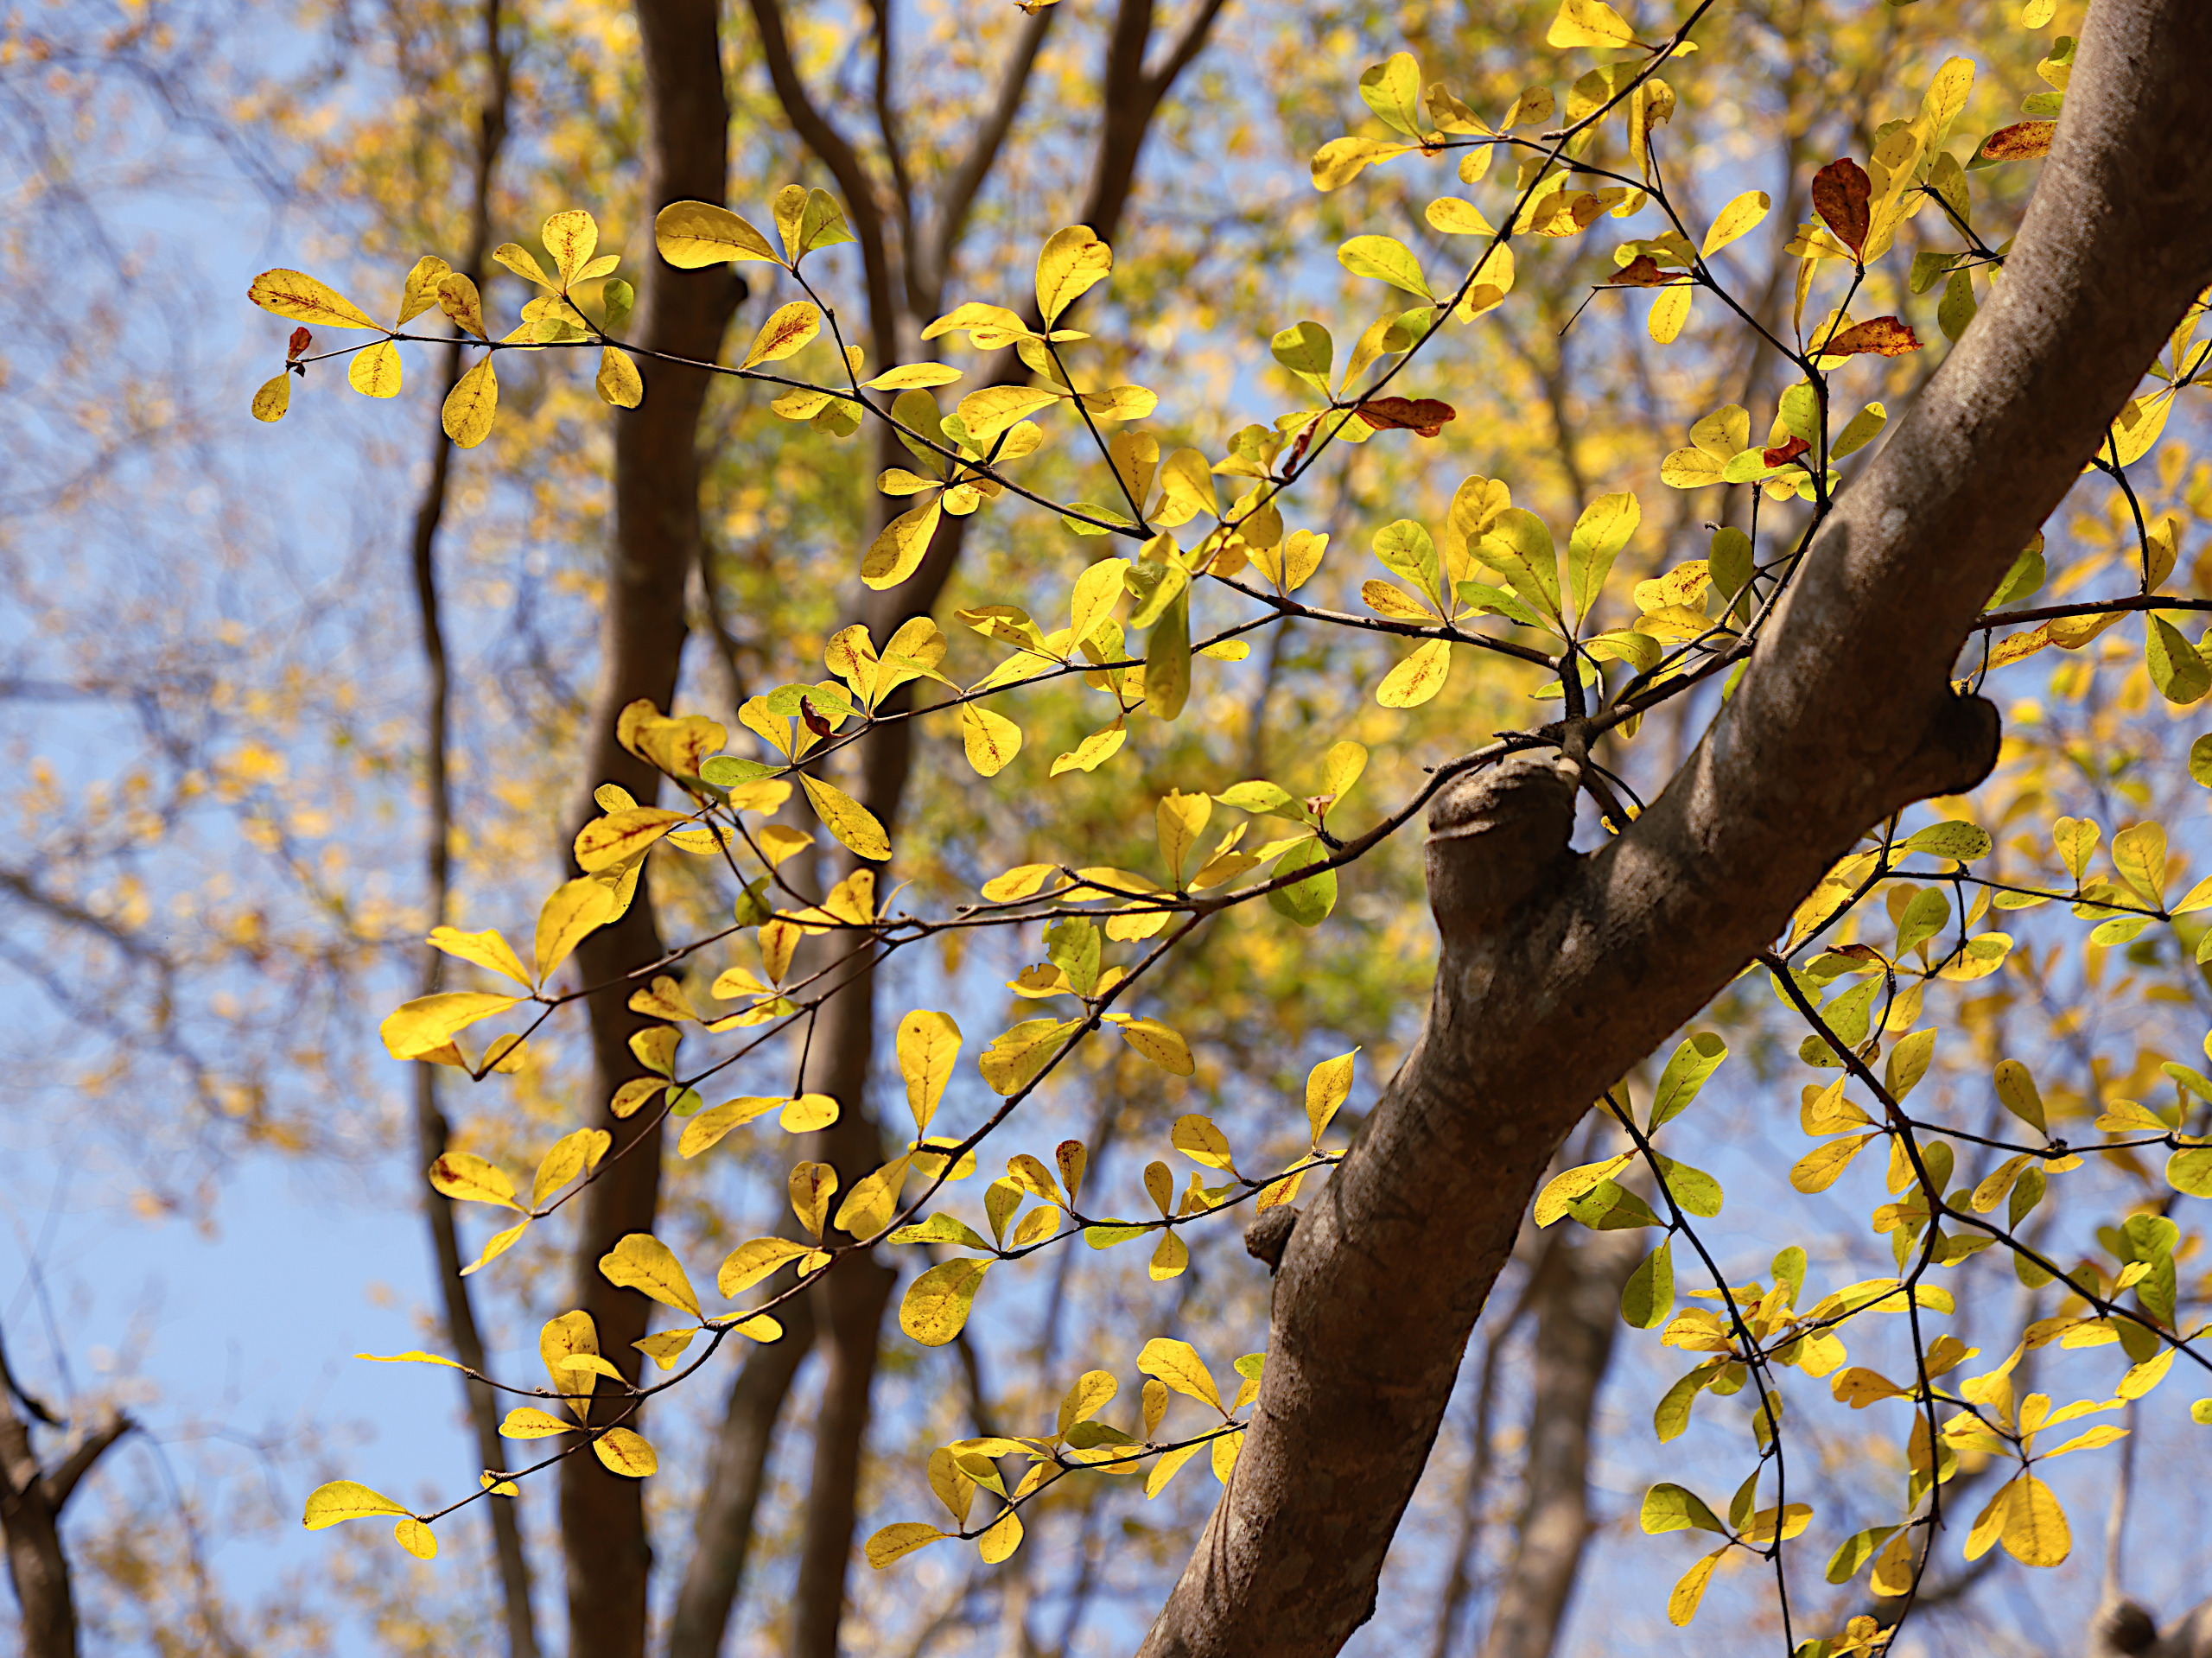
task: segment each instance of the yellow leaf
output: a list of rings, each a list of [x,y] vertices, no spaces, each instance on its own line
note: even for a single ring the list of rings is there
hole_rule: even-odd
[[[961,372],[944,365],[925,362],[897,366],[861,383],[865,389],[888,391],[924,389],[952,383],[961,378]]]
[[[918,1134],[925,1134],[953,1070],[963,1039],[957,1026],[950,1014],[927,1010],[908,1012],[899,1025],[896,1039],[897,1058]]]
[[[1171,1143],[1175,1149],[1202,1165],[1214,1169],[1235,1172],[1230,1147],[1224,1135],[1209,1117],[1199,1114],[1188,1114],[1178,1119],[1171,1129]]]
[[[1305,1103],[1313,1143],[1317,1145],[1323,1131],[1348,1096],[1354,1074],[1354,1057],[1359,1050],[1356,1048],[1344,1055],[1318,1063],[1310,1071],[1306,1085]]]
[[[952,1341],[965,1325],[984,1274],[993,1262],[989,1259],[964,1258],[940,1263],[920,1274],[911,1285],[903,1299],[899,1317],[900,1327],[910,1337],[924,1346],[942,1346]]]
[[[1210,1404],[1218,1411],[1222,1408],[1219,1395],[1207,1368],[1190,1344],[1158,1337],[1147,1342],[1140,1355],[1136,1367],[1141,1373],[1155,1377],[1173,1390]]]
[[[1559,11],[1548,30],[1546,43],[1553,48],[1616,48],[1635,43],[1634,33],[1618,12],[1602,0],[1563,0]],[[1678,1623],[1688,1623],[1687,1617],[1674,1620]]]
[[[786,1102],[780,1096],[745,1096],[714,1106],[694,1115],[686,1124],[679,1141],[679,1157],[688,1159],[700,1155],[735,1128],[782,1107]]]
[[[276,268],[259,274],[250,285],[248,297],[253,303],[280,316],[315,326],[377,330],[378,326],[363,310],[327,285],[302,272]]]
[[[647,1232],[626,1235],[598,1262],[599,1270],[608,1281],[619,1286],[632,1288],[664,1304],[690,1313],[695,1320],[702,1317],[699,1303],[680,1261],[663,1242]]]
[[[361,1353],[353,1356],[358,1359],[380,1363],[397,1363],[404,1362],[424,1363],[451,1368],[461,1369],[464,1368],[454,1360],[417,1350],[411,1350],[399,1354],[386,1356]]]
[[[590,213],[578,209],[556,213],[543,221],[541,239],[550,255],[554,258],[564,286],[577,280],[596,250],[600,232]]]
[[[1227,1485],[1245,1435],[1243,1431],[1217,1436],[1211,1442],[1211,1458],[1213,1473],[1222,1484]]]
[[[1649,317],[1649,334],[1654,341],[1663,345],[1671,343],[1678,337],[1689,315],[1694,289],[1688,283],[1664,287],[1656,294]]]
[[[437,1542],[429,1527],[411,1516],[398,1521],[394,1530],[395,1540],[411,1555],[423,1560],[435,1559],[437,1552]]]
[[[979,776],[994,777],[1016,757],[1023,743],[1021,729],[1007,717],[971,702],[961,704],[960,713],[965,752],[969,763]]]
[[[974,445],[987,448],[995,439],[1018,422],[1061,399],[1059,391],[1026,387],[998,386],[973,391],[962,400],[957,410]]]
[[[1678,1627],[1686,1626],[1694,1619],[1704,1591],[1722,1553],[1723,1549],[1700,1558],[1679,1580],[1670,1593],[1668,1603],[1668,1614],[1670,1622]],[[1577,0],[1567,0],[1570,6]]]
[[[724,1298],[732,1298],[768,1278],[785,1263],[816,1253],[792,1241],[772,1236],[753,1239],[740,1246],[726,1258],[718,1273],[717,1287]]]
[[[612,1135],[605,1130],[584,1128],[560,1139],[545,1153],[533,1181],[533,1208],[543,1204],[545,1200],[583,1171],[594,1167],[612,1145]]]
[[[1385,708],[1410,708],[1426,703],[1441,691],[1448,677],[1451,663],[1451,644],[1445,639],[1431,639],[1422,643],[1389,670],[1376,690],[1376,702]]]
[[[410,1513],[404,1506],[365,1485],[346,1479],[325,1483],[308,1496],[302,1522],[307,1529],[321,1529],[353,1518],[383,1515],[405,1516]]]
[[[1203,792],[1189,793],[1170,791],[1160,798],[1155,806],[1155,831],[1163,860],[1173,881],[1179,885],[1189,854],[1209,821],[1212,804],[1211,797]]]
[[[837,788],[802,772],[799,779],[818,817],[839,842],[859,856],[878,861],[888,860],[892,847],[878,819],[857,801]]]
[[[1023,1527],[1017,1511],[1009,1507],[977,1539],[978,1555],[986,1566],[998,1564],[1011,1557],[1023,1540]]]
[[[598,395],[610,406],[632,410],[641,403],[644,394],[643,380],[632,359],[625,353],[611,346],[602,347],[595,385]]]
[[[655,221],[656,248],[668,263],[682,269],[696,269],[720,263],[751,261],[784,264],[784,261],[764,235],[741,218],[718,205],[690,200],[675,202],[659,211]]]
[[[1132,1019],[1115,1017],[1125,1041],[1150,1061],[1177,1076],[1194,1075],[1195,1064],[1186,1041],[1180,1034],[1160,1022],[1147,1019]]]
[[[1574,1203],[1597,1187],[1632,1160],[1633,1153],[1622,1153],[1604,1160],[1568,1169],[1550,1181],[1537,1197],[1532,1216],[1539,1228],[1548,1227],[1563,1217]]]
[[[257,391],[251,401],[251,410],[255,419],[266,422],[280,421],[288,410],[291,376],[288,370],[265,382]]]
[[[860,569],[864,584],[879,590],[901,584],[916,571],[926,554],[943,511],[942,497],[933,495],[928,501],[890,521],[874,539],[865,555]]]
[[[495,1234],[488,1240],[474,1261],[461,1270],[461,1276],[471,1275],[512,1247],[531,1223],[531,1217],[526,1216],[514,1225]]]
[[[886,1229],[894,1216],[912,1158],[901,1156],[888,1162],[855,1183],[837,1210],[834,1224],[855,1238],[871,1238]]]
[[[460,327],[480,339],[489,339],[482,312],[480,295],[475,283],[464,273],[448,271],[438,283],[437,302],[442,313]]]
[[[1792,1186],[1802,1192],[1818,1192],[1832,1185],[1859,1153],[1876,1135],[1869,1134],[1834,1140],[1815,1148],[1796,1164],[1789,1173]]]
[[[664,1370],[671,1369],[678,1363],[697,1333],[694,1329],[677,1329],[645,1337],[632,1343],[632,1346],[652,1359],[658,1367]]]
[[[583,937],[620,914],[616,892],[602,881],[584,877],[564,884],[550,894],[542,908],[536,929],[535,958],[544,978],[549,979],[568,958]]]
[[[523,998],[479,992],[449,992],[418,998],[404,1004],[381,1022],[380,1035],[393,1058],[404,1060],[422,1058],[447,1044],[457,1032],[481,1020],[495,1015],[517,1005]]]
[[[572,1431],[575,1425],[536,1407],[521,1407],[512,1409],[501,1423],[499,1432],[502,1437],[523,1439],[550,1437]]]
[[[2025,1566],[2051,1567],[2063,1564],[2071,1551],[2070,1531],[2063,1511],[2050,1487],[2031,1473],[2022,1473],[2005,1488],[2000,1540],[2006,1552]]]
[[[1205,1442],[1200,1442],[1165,1452],[1155,1463],[1147,1477],[1144,1490],[1147,1499],[1154,1497],[1165,1487],[1180,1468],[1205,1446]]]
[[[493,360],[487,356],[462,375],[446,398],[442,410],[442,424],[448,435],[459,448],[468,448],[479,445],[490,432],[497,412],[498,383]]]
[[[402,302],[397,321],[402,327],[415,316],[437,305],[438,287],[451,269],[444,260],[434,255],[423,255],[416,264],[404,281]]]
[[[881,1528],[868,1539],[863,1551],[871,1566],[880,1571],[900,1558],[947,1535],[937,1528],[918,1522],[900,1522]]]
[[[1723,208],[1710,228],[1700,250],[1700,257],[1708,257],[1755,228],[1767,214],[1772,203],[1766,192],[1753,190],[1738,195]]]
[[[820,332],[821,313],[814,304],[802,301],[785,304],[773,312],[762,325],[740,367],[747,369],[789,357],[813,340]]]
[[[474,933],[463,933],[450,925],[441,925],[428,937],[427,942],[444,953],[501,974],[528,987],[533,985],[533,978],[496,928]]]
[[[658,1456],[648,1441],[632,1430],[618,1426],[609,1428],[593,1441],[593,1449],[600,1462],[613,1473],[628,1477],[642,1479],[658,1471]]]
[[[1112,267],[1112,251],[1089,226],[1075,226],[1060,229],[1046,240],[1037,260],[1036,285],[1040,316],[1048,329],[1070,304],[1109,274]]]
[[[402,387],[402,362],[396,346],[388,340],[374,343],[354,355],[348,369],[348,384],[357,391],[370,397],[386,398],[396,397]]]
[[[1189,1258],[1188,1248],[1173,1230],[1163,1230],[1148,1266],[1148,1275],[1153,1282],[1165,1282],[1179,1275],[1187,1267]]]
[[[809,1093],[785,1102],[779,1119],[779,1126],[785,1133],[802,1134],[816,1132],[831,1126],[840,1115],[840,1104],[831,1096],[817,1093]]]
[[[588,823],[575,837],[573,850],[578,866],[588,874],[605,870],[638,856],[671,829],[686,821],[685,815],[653,807],[639,807],[612,813]]]

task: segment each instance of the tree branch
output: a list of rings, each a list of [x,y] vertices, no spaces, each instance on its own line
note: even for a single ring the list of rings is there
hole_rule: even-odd
[[[2006,279],[1813,541],[1798,579],[1707,737],[1652,809],[1598,854],[1577,857],[1565,844],[1572,782],[1526,759],[1455,783],[1432,807],[1428,875],[1442,950],[1426,1029],[1344,1161],[1294,1231],[1276,1281],[1268,1359],[1255,1420],[1228,1490],[1141,1651],[1147,1655],[1333,1654],[1369,1612],[1385,1553],[1428,1453],[1466,1338],[1551,1153],[1597,1096],[1731,981],[1861,832],[1912,800],[1973,786],[1997,757],[1995,710],[1952,694],[1948,676],[1982,602],[2033,531],[2065,496],[2173,326],[2212,274],[2212,155],[2175,139],[2190,127],[2195,67],[2212,53],[2212,13],[2188,0],[2107,0],[2090,14],[2055,143],[2007,266]]]

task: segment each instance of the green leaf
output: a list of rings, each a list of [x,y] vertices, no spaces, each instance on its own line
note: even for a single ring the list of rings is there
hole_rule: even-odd
[[[1268,893],[1270,908],[1303,927],[1315,927],[1332,912],[1338,895],[1337,873],[1333,867]],[[1274,877],[1294,873],[1316,862],[1324,861],[1331,855],[1327,846],[1317,838],[1301,842],[1281,856],[1272,873]]]
[[[1654,1132],[1691,1104],[1704,1084],[1727,1056],[1727,1045],[1717,1033],[1700,1031],[1679,1045],[1662,1072],[1655,1094],[1648,1132]]]
[[[1669,1482],[1650,1487],[1643,1503],[1639,1518],[1642,1529],[1649,1535],[1694,1528],[1726,1535],[1726,1528],[1703,1501],[1683,1487]]]
[[[1365,234],[1350,239],[1338,250],[1339,263],[1351,274],[1381,280],[1420,297],[1433,301],[1435,297],[1426,281],[1415,256],[1402,244],[1389,237]]]
[[[1569,581],[1578,626],[1589,615],[1615,560],[1640,523],[1640,506],[1633,492],[1621,492],[1599,497],[1584,510],[1571,533],[1568,554]]]
[[[1190,689],[1191,644],[1189,628],[1189,594],[1186,585],[1167,605],[1154,626],[1147,648],[1145,680],[1146,706],[1156,717],[1171,721],[1180,715]]]
[[[1976,825],[1961,822],[1946,822],[1919,830],[1904,842],[1900,849],[1904,852],[1921,852],[1964,863],[1986,856],[1993,846],[1990,835]]]
[[[1402,518],[1386,525],[1376,534],[1372,544],[1376,557],[1388,569],[1410,581],[1440,610],[1443,604],[1444,585],[1441,567],[1433,541],[1427,529],[1416,521]]]
[[[1538,516],[1522,508],[1507,508],[1484,537],[1476,550],[1478,558],[1504,574],[1516,593],[1564,629],[1556,549],[1547,524]]]
[[[1649,1330],[1662,1324],[1673,1312],[1675,1296],[1670,1241],[1662,1241],[1656,1249],[1634,1269],[1624,1286],[1620,1300],[1621,1315],[1624,1322],[1633,1328]]]
[[[2152,614],[2146,616],[2145,664],[2153,683],[2167,702],[2185,706],[2201,700],[2212,687],[2212,669],[2182,634],[2161,617]]]

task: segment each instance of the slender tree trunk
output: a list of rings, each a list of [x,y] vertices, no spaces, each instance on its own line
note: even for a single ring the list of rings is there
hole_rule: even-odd
[[[58,1531],[58,1519],[75,1487],[106,1450],[135,1425],[120,1414],[83,1438],[61,1464],[50,1471],[41,1468],[33,1446],[26,1413],[51,1426],[57,1419],[16,1385],[0,1351],[0,1532],[3,1536],[10,1576],[19,1605],[22,1658],[77,1658],[79,1641],[69,1566]]]
[[[1818,533],[1787,599],[1706,739],[1653,807],[1595,855],[1568,850],[1578,762],[1525,758],[1447,786],[1430,811],[1429,886],[1442,947],[1427,1026],[1346,1159],[1296,1225],[1276,1277],[1268,1365],[1250,1432],[1228,1489],[1141,1651],[1149,1657],[1332,1655],[1370,1614],[1384,1556],[1431,1446],[1465,1342],[1550,1155],[1597,1096],[1700,1008],[1781,930],[1792,909],[1866,829],[1915,800],[1974,787],[1995,763],[1999,731],[1993,707],[1953,693],[1949,677],[1969,626],[2018,551],[2072,486],[2176,322],[2212,276],[2212,149],[2191,143],[2199,67],[2212,60],[2212,10],[2192,0],[2104,0],[2089,14],[2053,149],[1993,296]]]
[[[425,780],[429,819],[425,832],[425,862],[431,923],[442,925],[449,918],[451,880],[451,795],[448,751],[450,732],[450,671],[442,619],[435,558],[437,537],[448,497],[454,448],[440,429],[432,434],[429,474],[413,522],[411,565],[428,683],[424,694]],[[507,131],[511,63],[501,41],[502,0],[486,0],[482,11],[486,91],[480,108],[472,183],[468,248],[460,269],[481,287],[490,245],[490,198],[493,179]],[[422,1191],[450,1353],[460,1363],[480,1375],[486,1371],[486,1352],[462,1267],[452,1202],[424,1183]],[[537,1658],[529,1567],[514,1501],[486,1503],[500,1583],[510,1658]],[[438,1102],[440,1067],[415,1066],[416,1158],[426,1170],[445,1153],[450,1129]],[[505,1466],[495,1399],[491,1388],[464,1377],[461,1384],[481,1470]],[[435,950],[425,950],[419,994],[432,994],[442,988],[445,956]],[[461,373],[462,351],[457,338],[445,351],[440,405]]]
[[[1564,1225],[1549,1241],[1537,1269],[1531,1416],[1524,1452],[1524,1496],[1511,1559],[1503,1575],[1484,1658],[1548,1658],[1555,1647],[1590,1531],[1587,1482],[1593,1409],[1612,1354],[1622,1288],[1648,1243],[1641,1231],[1625,1230],[1577,1236]]]
[[[674,696],[685,638],[684,587],[699,544],[697,427],[710,376],[661,365],[639,409],[613,414],[615,525],[602,622],[601,681],[588,727],[583,785],[572,823],[594,815],[588,795],[601,783],[615,782],[643,803],[656,798],[660,778],[615,740],[616,716],[630,702],[647,698],[665,709]],[[573,1302],[593,1316],[601,1350],[632,1381],[643,1359],[632,1344],[646,1333],[652,1303],[639,1293],[608,1284],[597,1261],[623,1235],[652,1230],[656,1217],[664,1138],[657,1120],[616,1121],[605,1106],[621,1083],[643,1075],[627,1039],[648,1022],[628,1009],[632,975],[663,953],[647,873],[626,917],[588,937],[575,955],[582,982],[605,987],[588,998],[598,1124],[615,1136],[607,1171],[586,1191],[573,1260]],[[728,120],[714,0],[641,0],[637,9],[645,89],[644,219],[676,199],[722,201],[726,187]],[[639,1483],[612,1473],[586,1454],[561,1464],[561,1528],[567,1569],[570,1658],[643,1658],[652,1553]],[[646,349],[713,360],[743,288],[727,267],[682,272],[648,255],[634,330]]]

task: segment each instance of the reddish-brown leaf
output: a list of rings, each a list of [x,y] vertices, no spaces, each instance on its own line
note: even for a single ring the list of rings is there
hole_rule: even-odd
[[[1457,418],[1457,410],[1452,405],[1436,399],[1411,399],[1393,396],[1369,400],[1358,405],[1355,410],[1366,423],[1376,429],[1411,429],[1425,438],[1440,435],[1443,424]]]
[[[1993,162],[2044,157],[2049,151],[2056,124],[2054,120],[2032,120],[2011,125],[1993,131],[1986,137],[1974,160]]]
[[[1921,349],[1922,345],[1910,326],[1894,315],[1872,319],[1844,330],[1818,347],[1821,355],[1832,357],[1868,353],[1893,357]]]
[[[810,699],[802,696],[799,702],[801,717],[807,728],[817,737],[828,737],[835,727],[825,716],[817,710]]]
[[[1650,255],[1639,255],[1602,285],[1643,287],[1668,285],[1676,281],[1680,274],[1663,270]]]
[[[1811,200],[1818,214],[1839,239],[1856,256],[1860,254],[1870,229],[1871,181],[1866,173],[1847,156],[1833,162],[1817,172],[1811,185]]]
[[[1803,437],[1793,435],[1785,445],[1762,449],[1762,458],[1768,467],[1781,467],[1809,450],[1810,445]]]
[[[308,350],[312,340],[311,330],[304,327],[296,327],[289,337],[287,362],[295,361]]]

